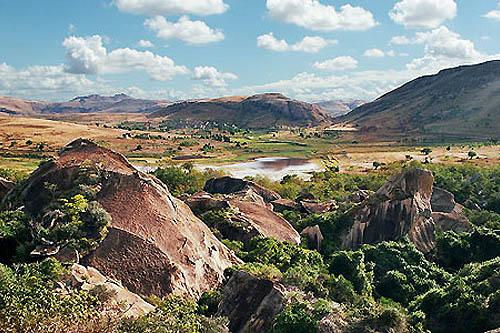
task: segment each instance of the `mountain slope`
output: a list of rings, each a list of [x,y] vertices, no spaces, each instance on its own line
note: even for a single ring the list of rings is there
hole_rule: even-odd
[[[397,89],[386,94],[374,101],[361,106],[344,116],[336,118],[334,122],[351,125],[359,129],[361,134],[365,133],[376,133],[382,136],[395,136],[408,135],[444,138],[477,139],[500,138],[500,61],[491,61],[480,64],[446,69],[435,75],[421,77],[410,82]]]
[[[341,116],[346,114],[358,107],[366,103],[366,101],[360,100],[326,100],[324,101],[316,101],[311,103],[318,106],[328,113],[330,116],[335,117]]]
[[[170,105],[162,110],[150,114],[149,117],[154,118],[161,118],[177,120],[208,121],[221,121],[233,123],[252,128],[267,128],[280,125],[291,126],[315,126],[330,121],[330,117],[327,113],[317,106],[312,104],[290,99],[281,94],[275,93],[270,94],[265,94],[255,95],[248,97],[232,97],[209,100],[204,100],[186,101]]]
[[[47,106],[49,103],[45,102],[35,101],[31,101],[10,97],[4,96],[0,96],[0,113],[3,113],[19,115],[30,115],[39,113],[41,109]]]
[[[18,115],[28,115],[63,113],[144,113],[153,112],[170,104],[170,102],[166,101],[136,99],[124,94],[118,94],[113,96],[107,96],[93,95],[77,97],[70,101],[54,103],[46,102],[30,101],[9,97],[0,96],[0,112]]]
[[[162,107],[169,104],[170,102],[149,100],[136,99],[124,94],[119,94],[112,96],[91,95],[82,97],[77,97],[70,101],[61,103],[52,103],[48,105],[41,110],[41,114],[56,113],[127,113],[150,112],[151,109],[156,110],[155,107],[160,106]]]

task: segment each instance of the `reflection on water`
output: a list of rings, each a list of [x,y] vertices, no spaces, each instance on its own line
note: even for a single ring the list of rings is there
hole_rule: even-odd
[[[216,166],[198,165],[195,167],[200,170],[206,169],[208,168],[225,171],[234,177],[243,178],[246,176],[265,176],[273,180],[281,180],[286,175],[290,175],[294,174],[304,179],[310,178],[310,172],[323,171],[323,167],[306,159],[278,157],[269,157],[267,158],[259,158],[254,161]]]

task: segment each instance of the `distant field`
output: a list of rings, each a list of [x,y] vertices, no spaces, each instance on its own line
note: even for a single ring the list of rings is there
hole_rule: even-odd
[[[126,121],[142,124],[147,120],[141,115],[137,115],[131,120],[127,115],[86,114],[76,115],[50,116],[55,120],[0,116],[0,168],[27,171],[32,171],[37,167],[40,161],[56,155],[58,150],[74,139],[81,137],[89,138],[125,155],[136,165],[158,166],[189,161],[206,165],[215,164],[219,165],[250,160],[261,157],[276,157],[307,158],[318,162],[329,156],[338,159],[342,172],[360,172],[373,168],[373,162],[386,163],[409,158],[423,162],[427,156],[420,151],[424,147],[431,147],[430,161],[436,163],[472,163],[480,165],[498,165],[500,161],[500,147],[469,142],[448,144],[446,142],[411,145],[405,144],[401,141],[375,142],[357,141],[356,131],[337,129],[328,135],[322,129],[299,129],[268,131],[251,131],[243,130],[231,134],[226,131],[210,130],[211,135],[223,135],[229,137],[231,142],[221,142],[202,134],[205,132],[195,129],[173,129],[161,133],[158,129],[144,130],[130,130],[115,128]],[[472,149],[480,158],[469,161],[468,154]]]

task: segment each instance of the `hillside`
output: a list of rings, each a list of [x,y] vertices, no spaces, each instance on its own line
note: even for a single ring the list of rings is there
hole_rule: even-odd
[[[318,106],[328,113],[331,117],[338,117],[346,114],[358,107],[366,103],[366,101],[362,100],[324,100],[320,101],[315,101],[311,103]]]
[[[363,105],[346,115],[336,118],[335,123],[353,126],[359,129],[359,133],[380,139],[384,137],[410,136],[417,137],[421,136],[439,139],[500,139],[500,61],[490,61],[481,64],[465,66],[442,70],[437,74],[418,78],[382,96],[373,102]]]
[[[186,101],[174,104],[149,115],[150,118],[161,118],[175,120],[210,121],[221,121],[233,123],[251,128],[268,128],[272,126],[315,126],[330,121],[330,117],[327,113],[317,106],[309,103],[302,102],[288,98],[281,94],[275,93],[270,94],[263,94],[246,97],[235,97],[210,100],[204,100]]]
[[[4,96],[0,96],[0,113],[12,114],[23,115],[30,115],[35,114],[40,112],[40,110],[47,106],[50,103],[38,101],[31,101],[10,97]]]
[[[154,100],[136,99],[124,94],[118,94],[113,96],[107,96],[93,95],[77,97],[69,101],[56,103],[28,101],[9,97],[4,97],[0,96],[0,112],[9,114],[24,115],[51,114],[86,113],[143,113],[152,112],[169,104],[171,102]]]

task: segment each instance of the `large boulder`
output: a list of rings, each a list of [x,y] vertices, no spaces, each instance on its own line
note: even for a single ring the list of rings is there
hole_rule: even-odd
[[[0,177],[0,203],[1,203],[3,199],[7,194],[14,186],[15,184],[12,182],[6,179]]]
[[[97,193],[96,199],[112,218],[108,234],[95,251],[81,258],[80,263],[94,267],[105,275],[122,282],[124,286],[134,293],[162,296],[171,293],[178,293],[197,297],[204,291],[214,288],[222,281],[224,269],[241,261],[212,234],[209,228],[192,213],[188,206],[170,194],[166,186],[154,177],[138,171],[121,155],[85,139],[79,139],[74,141],[61,151],[58,159],[43,164],[32,174],[22,192],[20,199],[26,210],[33,215],[42,210],[47,203],[46,183],[54,184],[58,190],[65,191],[76,188],[78,181],[87,170],[96,170],[100,176],[93,188]]]
[[[199,192],[185,199],[185,201],[195,214],[202,218],[210,212],[224,210],[224,217],[215,221],[210,221],[210,227],[217,229],[224,238],[245,243],[255,236],[273,237],[281,241],[286,241],[298,244],[300,243],[300,236],[287,220],[273,212],[268,206],[253,201],[241,200],[241,197],[234,197],[230,195],[215,197],[205,192]]]
[[[459,232],[468,230],[470,226],[467,219],[462,217],[458,218],[459,212],[437,214],[433,216],[431,200],[433,193],[433,176],[431,172],[423,169],[411,169],[393,177],[390,181],[381,187],[377,192],[351,211],[354,223],[345,233],[342,238],[342,248],[356,248],[363,244],[369,244],[398,239],[404,236],[408,237],[422,253],[429,253],[435,246],[435,230],[441,230],[445,231],[452,230]],[[451,209],[450,196],[440,191],[434,200],[438,208],[446,210]]]
[[[155,307],[147,302],[139,296],[129,291],[122,286],[120,282],[108,278],[92,267],[87,267],[76,264],[71,267],[71,279],[70,283],[72,287],[98,294],[103,302],[106,308],[115,315],[118,314],[125,317],[138,317],[149,313],[155,310]]]
[[[226,285],[223,290],[223,297],[218,309],[217,316],[226,316],[229,320],[229,327],[230,331],[235,333],[239,332],[243,333],[264,332],[269,329],[275,316],[282,310],[284,300],[286,292],[283,286],[271,280],[257,278],[243,271],[239,271],[234,273]]]
[[[204,191],[213,194],[220,194],[231,195],[231,197],[241,200],[253,202],[270,207],[271,209],[270,202],[281,199],[280,195],[273,191],[267,189],[253,182],[226,176],[227,177],[214,178],[207,181],[204,187]]]

